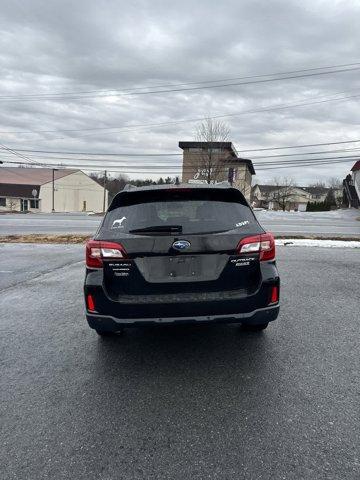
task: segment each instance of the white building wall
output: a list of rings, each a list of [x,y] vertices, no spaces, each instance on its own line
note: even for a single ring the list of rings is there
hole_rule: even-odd
[[[70,174],[55,181],[54,207],[56,212],[75,212],[88,211],[101,212],[103,209],[103,188],[83,172],[80,171],[75,173]],[[52,212],[52,182],[40,186],[41,212]],[[108,192],[106,192],[105,210],[108,205]]]
[[[18,198],[6,197],[6,205],[4,206],[0,206],[0,211],[20,211],[20,199]]]
[[[354,171],[352,176],[353,178],[354,185],[359,199],[360,199],[360,170],[355,170],[357,171]]]

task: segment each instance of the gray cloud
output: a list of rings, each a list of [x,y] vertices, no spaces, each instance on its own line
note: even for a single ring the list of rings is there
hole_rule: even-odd
[[[198,1],[167,2],[163,1],[61,1],[2,1],[0,64],[0,95],[69,92],[106,89],[122,89],[161,84],[211,80],[355,62],[359,60],[360,40],[357,30],[360,17],[359,2],[341,1],[298,1],[275,0],[270,2],[256,0]],[[32,102],[5,102],[0,99],[0,131],[85,129],[112,126],[124,127],[147,123],[160,123],[220,114],[228,114],[275,105],[306,101],[316,97],[326,98],[344,90],[349,95],[360,94],[359,70],[325,76],[288,80],[280,82],[154,95]],[[233,142],[239,149],[360,139],[358,97],[347,101],[326,103],[289,109],[228,117]],[[128,130],[31,134],[0,134],[1,141],[14,148],[36,148],[60,150],[170,152],[177,151],[178,140],[193,139],[194,123]],[[258,178],[264,182],[276,175],[293,176],[299,183],[335,176],[343,177],[352,165],[351,159],[348,163],[328,166],[259,171]],[[151,164],[152,160],[138,159],[138,163]],[[170,157],[168,161],[173,165],[181,161]]]

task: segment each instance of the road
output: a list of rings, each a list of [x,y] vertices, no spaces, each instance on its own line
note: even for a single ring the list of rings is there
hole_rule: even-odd
[[[82,295],[83,268],[81,246],[7,245],[0,246],[0,264],[3,269],[0,296],[2,373],[0,378],[1,442],[0,462],[4,479],[32,480],[53,479],[100,480],[219,479],[250,480],[265,479],[354,480],[360,478],[359,448],[360,400],[359,361],[360,357],[359,288],[360,256],[358,250],[293,247],[278,247],[278,263],[282,280],[282,306],[280,318],[262,334],[245,333],[235,326],[164,327],[127,330],[124,336],[103,340],[85,325]]]
[[[292,213],[284,212],[259,211],[255,212],[261,224],[267,229],[278,235],[305,235],[309,234],[326,237],[336,236],[345,237],[360,237],[360,221],[356,220],[360,217],[360,211],[352,209],[332,212],[296,212]],[[88,216],[84,214],[56,214],[29,214],[25,215],[17,214],[0,215],[0,235],[29,234],[35,233],[44,234],[94,234],[102,218],[97,216]]]
[[[71,213],[64,214],[56,213],[54,214],[14,214],[0,215],[0,235],[31,234],[35,233],[40,234],[87,234],[91,235],[94,234],[102,219],[102,217],[91,215]]]
[[[259,211],[255,212],[262,226],[277,235],[315,235],[323,238],[334,236],[345,237],[355,237],[360,239],[360,210],[350,209],[348,210],[342,210],[326,212],[303,212]]]

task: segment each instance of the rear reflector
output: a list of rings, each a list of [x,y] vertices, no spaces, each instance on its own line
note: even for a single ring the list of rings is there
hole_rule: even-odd
[[[277,286],[273,286],[271,291],[271,295],[269,304],[278,303],[279,299],[279,287]]]
[[[275,244],[273,235],[270,233],[266,233],[264,234],[247,237],[241,240],[240,241],[237,247],[237,251],[239,254],[254,253],[259,253],[261,261],[271,260],[275,259]]]
[[[126,252],[124,248],[121,244],[112,242],[101,241],[93,240],[89,240],[86,244],[86,263],[87,267],[92,268],[101,268],[103,265],[103,259],[113,259],[126,258],[127,256]]]
[[[88,294],[87,297],[87,309],[90,311],[95,311],[95,303],[93,298],[91,294]]]

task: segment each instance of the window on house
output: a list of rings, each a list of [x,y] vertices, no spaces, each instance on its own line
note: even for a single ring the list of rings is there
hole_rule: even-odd
[[[30,208],[37,209],[39,208],[39,200],[37,199],[32,199],[34,200],[30,200]]]
[[[6,207],[6,198],[0,198],[0,207]]]

